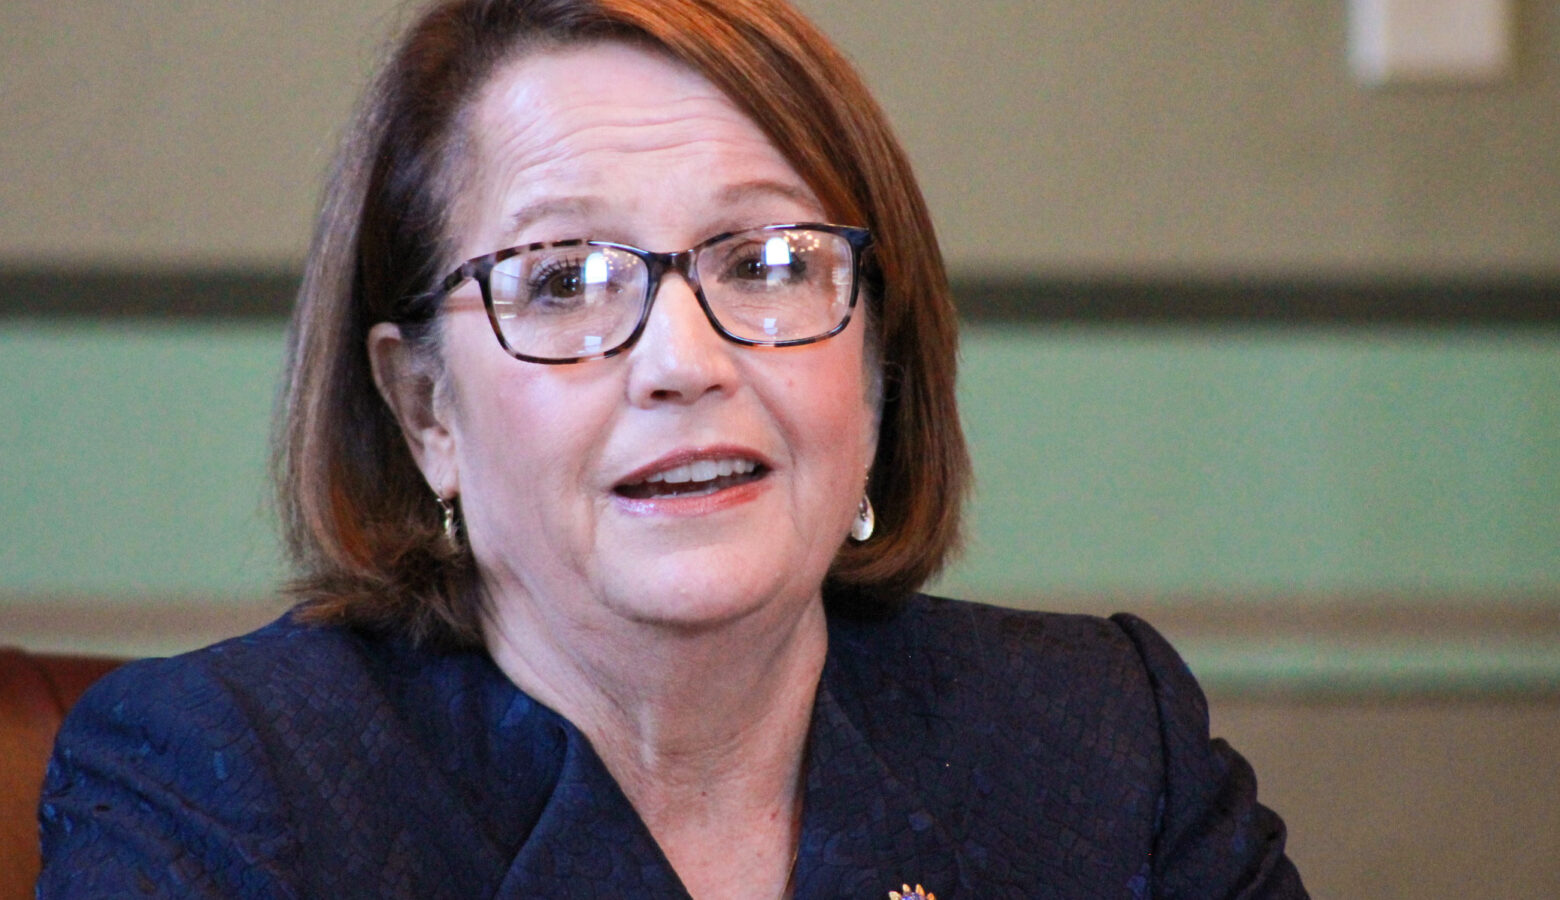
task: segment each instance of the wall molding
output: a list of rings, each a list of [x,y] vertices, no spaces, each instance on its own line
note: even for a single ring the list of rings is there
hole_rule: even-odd
[[[955,276],[952,284],[962,317],[971,322],[1173,324],[1488,326],[1560,326],[1560,272],[1547,275],[1421,278],[1395,276],[1301,279],[1286,277],[1060,277],[1043,274],[992,279]],[[293,303],[300,276],[296,270],[268,268],[91,268],[83,270],[0,265],[0,318],[65,319],[139,318],[285,320]]]
[[[288,605],[280,598],[229,597],[205,599],[187,598],[90,597],[9,592],[0,594],[0,643],[16,645],[30,650],[81,653],[123,657],[162,656],[193,649],[258,628],[283,614]]]
[[[1046,277],[991,279],[954,278],[954,289],[963,317],[974,322],[1314,325],[1373,326],[1381,325],[1456,326],[1560,326],[1560,273],[1546,276],[1443,277],[1435,278],[1387,276],[1301,278],[1283,277],[1133,277],[1064,278]]]
[[[1189,595],[1044,598],[1047,609],[1098,614],[1127,610],[1147,620],[1175,644],[1209,692],[1226,696],[1301,695],[1313,697],[1450,698],[1473,696],[1560,697],[1560,594],[1546,592],[1473,595],[1381,593],[1245,596]],[[1008,605],[1031,606],[1032,600],[1014,599]]]
[[[71,321],[132,318],[218,320],[283,320],[289,315],[298,287],[300,274],[293,270],[254,268],[123,268],[97,267],[80,270],[67,270],[44,267],[0,267],[0,317]]]
[[[1390,595],[1351,595],[1242,598],[1215,596],[1009,598],[1007,605],[1099,614],[1128,611],[1147,619],[1178,647],[1210,694],[1226,697],[1281,695],[1320,698],[1434,699],[1479,697],[1560,698],[1560,595],[1536,593],[1477,597]],[[33,649],[133,657],[177,653],[257,628],[284,612],[284,602],[275,598],[174,599],[44,596],[0,593],[0,641]]]

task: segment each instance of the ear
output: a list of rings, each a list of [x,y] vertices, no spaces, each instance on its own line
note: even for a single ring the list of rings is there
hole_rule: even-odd
[[[876,460],[880,429],[880,410],[875,407],[869,407],[863,422],[862,446],[864,457],[861,461],[862,465],[862,471],[869,476]]]
[[[450,498],[459,494],[458,466],[456,459],[456,444],[446,404],[440,401],[437,381],[424,362],[419,361],[397,325],[383,322],[371,327],[367,341],[367,351],[376,388],[396,418],[413,457],[432,491],[439,497]]]
[[[869,475],[876,461],[883,408],[883,376],[881,366],[877,366],[869,374],[870,379],[865,400],[865,412],[862,423],[862,444],[864,456],[861,469]]]

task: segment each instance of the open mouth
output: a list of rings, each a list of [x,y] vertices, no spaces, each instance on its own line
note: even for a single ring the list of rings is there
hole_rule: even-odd
[[[620,484],[613,489],[618,495],[632,499],[650,499],[672,497],[696,497],[710,495],[725,489],[760,479],[767,474],[768,469],[754,460],[742,458],[721,458],[696,460],[653,473],[636,482]]]

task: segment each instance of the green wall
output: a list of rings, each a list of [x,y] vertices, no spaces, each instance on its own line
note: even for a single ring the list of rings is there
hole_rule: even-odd
[[[0,329],[0,409],[10,426],[0,438],[0,452],[6,461],[0,488],[0,527],[8,537],[0,548],[0,591],[15,595],[60,595],[134,599],[250,597],[271,592],[281,572],[265,483],[268,419],[282,354],[282,330],[274,324],[154,324],[120,319],[97,325],[10,322]]]
[[[985,325],[967,329],[961,397],[978,478],[967,555],[934,589],[955,595],[1025,606],[1079,606],[1101,612],[1162,602],[1155,614],[1210,689],[1389,693],[1552,691],[1560,688],[1560,651],[1549,632],[1373,634],[1360,643],[1299,629],[1270,635],[1250,623],[1286,619],[1293,599],[1493,600],[1517,597],[1560,606],[1560,337],[1554,330],[1329,330]],[[0,439],[5,464],[0,499],[0,643],[7,616],[59,600],[84,601],[98,628],[114,608],[229,604],[251,621],[283,578],[265,480],[268,419],[283,347],[279,323],[10,321],[0,325],[0,413],[11,425]],[[1165,599],[1232,601],[1252,613],[1234,631],[1181,632]],[[53,647],[127,654],[177,652],[194,638],[155,633],[105,639],[35,636]]]
[[[970,553],[951,581],[966,593],[1005,596],[1059,591],[1268,595],[1303,593],[1509,593],[1560,589],[1560,334],[1501,331],[975,327],[966,332],[962,407],[979,477]]]
[[[968,553],[941,587],[969,596],[1015,601],[1055,593],[1187,594],[1265,597],[1299,593],[1500,594],[1560,591],[1560,334],[1537,331],[1255,330],[982,325],[966,332],[962,378],[963,412],[976,461],[978,481]],[[0,413],[11,424],[0,443],[7,464],[0,488],[0,594],[148,598],[253,597],[270,593],[280,573],[264,478],[267,429],[283,341],[278,324],[12,323],[0,327]]]

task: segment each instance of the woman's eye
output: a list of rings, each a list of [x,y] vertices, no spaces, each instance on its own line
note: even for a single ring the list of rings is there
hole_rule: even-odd
[[[537,293],[540,295],[558,298],[573,298],[582,292],[584,283],[580,272],[575,267],[546,276]]]
[[[765,280],[771,270],[770,266],[765,263],[761,257],[754,255],[737,261],[732,273],[738,278],[752,280]]]
[[[544,309],[577,309],[621,300],[635,271],[632,257],[594,250],[579,257],[572,256],[547,258],[531,267],[526,283],[528,305]]]
[[[554,260],[546,263],[533,271],[527,281],[527,304],[536,307],[573,307],[585,301],[591,283],[585,265],[569,260]]]
[[[761,245],[736,256],[727,267],[727,278],[738,281],[763,283],[768,285],[793,284],[804,279],[807,268],[805,259],[789,247]]]

